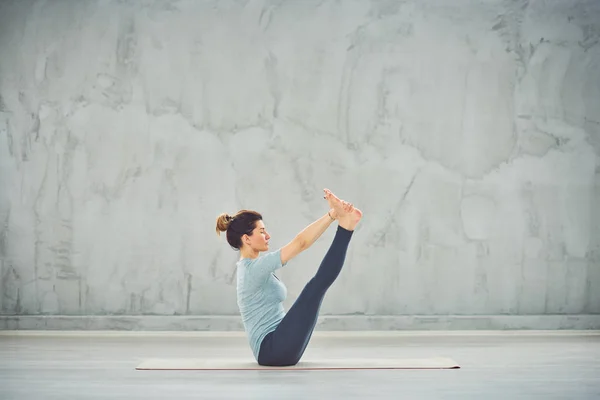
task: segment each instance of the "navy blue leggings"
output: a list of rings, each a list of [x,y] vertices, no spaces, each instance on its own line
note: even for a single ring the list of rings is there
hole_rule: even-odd
[[[267,335],[261,344],[258,357],[258,364],[268,366],[289,366],[297,364],[305,351],[316,324],[321,304],[328,289],[336,279],[340,272],[344,263],[348,246],[353,232],[338,226],[334,239],[328,251],[322,261],[314,277],[308,282],[299,296],[275,330]]]

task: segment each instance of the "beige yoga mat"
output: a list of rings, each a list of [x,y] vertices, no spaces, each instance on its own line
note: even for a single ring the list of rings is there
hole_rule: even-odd
[[[398,359],[368,358],[338,359],[312,359],[299,362],[296,366],[280,367],[270,367],[258,365],[256,362],[245,359],[211,358],[213,359],[194,358],[149,359],[142,362],[135,368],[139,370],[332,370],[401,369],[456,369],[461,367],[452,359],[439,357],[439,358]]]

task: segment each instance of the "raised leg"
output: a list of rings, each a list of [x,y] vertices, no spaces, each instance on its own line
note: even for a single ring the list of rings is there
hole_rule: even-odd
[[[258,363],[262,365],[279,366],[289,366],[298,363],[306,348],[314,330],[322,301],[328,289],[338,277],[344,263],[348,246],[353,233],[339,225],[335,237],[316,274],[307,284],[293,305],[289,310],[275,331],[271,332],[263,341],[259,354]]]

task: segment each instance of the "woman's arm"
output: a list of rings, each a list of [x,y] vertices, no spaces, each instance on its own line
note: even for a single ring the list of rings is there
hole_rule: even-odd
[[[332,210],[303,229],[293,240],[281,249],[281,260],[283,265],[296,256],[301,252],[309,248],[325,231],[335,219],[335,212]]]

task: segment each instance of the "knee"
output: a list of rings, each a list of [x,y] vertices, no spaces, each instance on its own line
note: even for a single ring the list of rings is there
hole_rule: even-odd
[[[310,280],[307,285],[307,288],[309,288],[311,297],[316,298],[323,297],[333,282],[332,280],[325,276],[319,276],[318,274]]]

